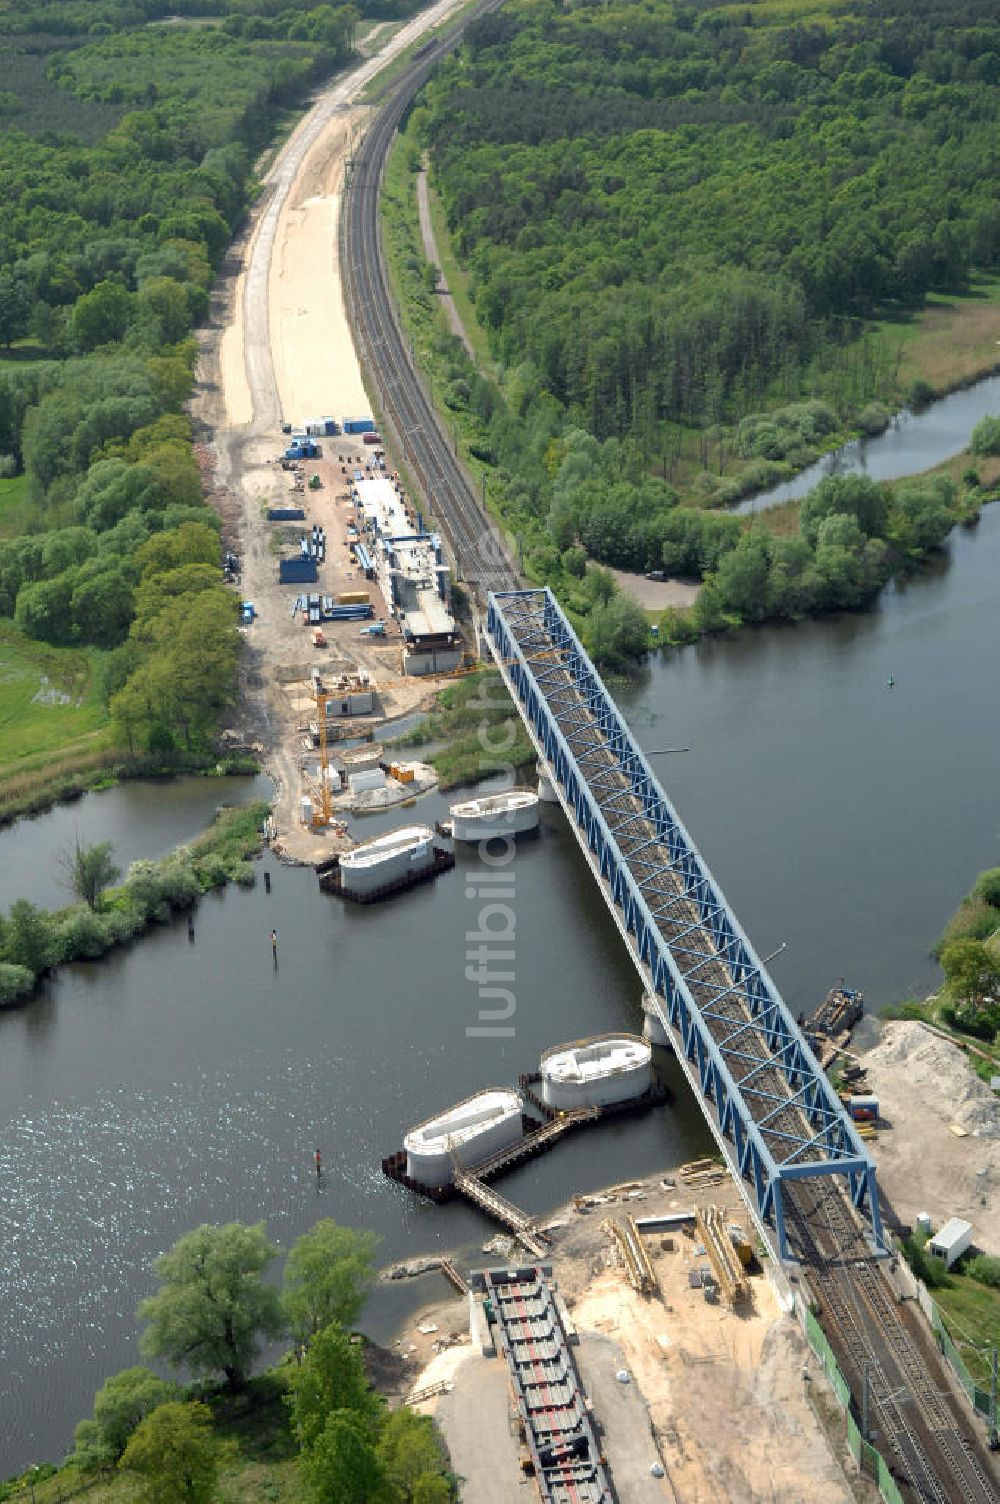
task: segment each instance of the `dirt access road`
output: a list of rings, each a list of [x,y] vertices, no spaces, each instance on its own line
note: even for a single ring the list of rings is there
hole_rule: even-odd
[[[242,598],[253,601],[258,619],[247,630],[237,728],[264,746],[267,768],[276,780],[275,818],[280,846],[289,857],[310,862],[337,849],[336,837],[303,829],[297,818],[303,787],[303,724],[311,665],[364,668],[377,678],[384,715],[396,718],[428,700],[432,682],[403,678],[398,634],[377,647],[359,639],[356,624],[328,629],[329,650],[316,650],[291,610],[297,589],[278,585],[273,526],[266,521],[266,505],[287,500],[288,477],[274,461],[283,447],[282,420],[298,424],[314,416],[362,415],[369,406],[345,313],[338,264],[337,226],[345,166],[372,113],[358,98],[373,77],[422,34],[458,9],[461,0],[440,0],[397,31],[373,56],[325,90],[278,152],[263,178],[263,191],[243,235],[233,245],[213,294],[211,323],[203,333],[193,412],[228,546],[242,558]],[[307,468],[321,477],[322,490],[308,493],[307,520],[327,529],[329,565],[322,570],[319,589],[330,594],[356,585],[343,542],[347,515],[343,469],[363,461],[358,441],[327,440],[321,462]]]

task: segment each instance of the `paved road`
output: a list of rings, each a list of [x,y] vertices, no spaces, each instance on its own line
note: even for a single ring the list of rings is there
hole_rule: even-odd
[[[477,1352],[471,1354],[463,1365],[453,1390],[438,1400],[435,1415],[448,1447],[453,1471],[462,1480],[461,1491],[462,1504],[509,1504],[519,1498],[536,1502],[537,1495],[526,1487],[520,1470],[518,1445],[508,1418],[508,1386],[507,1367],[502,1358],[484,1359]]]

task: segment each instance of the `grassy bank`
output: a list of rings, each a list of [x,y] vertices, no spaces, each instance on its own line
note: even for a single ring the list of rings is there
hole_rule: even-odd
[[[176,913],[191,910],[204,893],[234,881],[248,885],[255,879],[250,860],[262,850],[262,827],[270,807],[262,801],[238,807],[220,809],[212,825],[201,837],[159,862],[142,861],[133,863],[123,884],[101,893],[93,909],[81,902],[51,912],[22,901],[13,904],[6,920],[0,923],[0,1006],[12,1006],[31,997],[40,979],[62,964],[83,960],[96,960],[114,948],[128,943],[156,924],[168,922]]]
[[[438,773],[442,790],[475,783],[510,767],[516,772],[532,767],[536,758],[535,751],[496,670],[486,670],[463,676],[441,693],[436,709],[416,728],[394,742],[394,746],[415,747],[444,743],[430,752],[428,760]]]

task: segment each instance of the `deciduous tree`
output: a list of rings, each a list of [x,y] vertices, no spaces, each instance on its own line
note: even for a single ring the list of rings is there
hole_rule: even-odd
[[[222,1455],[212,1433],[211,1413],[204,1404],[171,1402],[159,1406],[142,1420],[126,1446],[119,1465],[123,1470],[135,1473],[142,1479],[147,1504],[209,1504],[214,1498]]]
[[[346,1330],[356,1321],[374,1278],[374,1256],[379,1238],[369,1231],[341,1227],[333,1219],[322,1219],[296,1241],[289,1253],[284,1270],[284,1308],[294,1335],[303,1344],[307,1343],[323,1328],[335,1323]]]
[[[242,1387],[260,1350],[262,1340],[276,1337],[285,1329],[278,1291],[262,1279],[278,1251],[268,1240],[263,1222],[254,1226],[232,1223],[222,1226],[204,1225],[181,1237],[172,1249],[157,1258],[154,1269],[162,1284],[159,1292],[140,1303],[139,1317],[148,1324],[140,1342],[141,1350],[150,1357],[162,1357],[173,1367],[197,1373],[221,1372],[232,1389]]]

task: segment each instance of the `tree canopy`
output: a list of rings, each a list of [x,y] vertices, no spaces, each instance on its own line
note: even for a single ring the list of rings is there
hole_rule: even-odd
[[[342,1227],[327,1217],[319,1221],[292,1246],[285,1263],[283,1305],[291,1330],[300,1343],[306,1344],[322,1329],[334,1323],[345,1330],[351,1328],[357,1320],[374,1277],[374,1256],[378,1238],[368,1231]]]
[[[216,1496],[216,1484],[220,1467],[220,1448],[213,1435],[211,1412],[200,1402],[168,1402],[155,1409],[142,1420],[128,1442],[119,1464],[122,1470],[137,1474],[142,1480],[144,1498],[151,1504],[210,1504]]]
[[[232,1389],[240,1387],[248,1376],[264,1340],[276,1338],[285,1329],[278,1291],[262,1278],[279,1251],[267,1240],[264,1223],[253,1226],[232,1223],[221,1226],[204,1225],[181,1237],[170,1250],[159,1257],[154,1266],[161,1290],[140,1303],[139,1318],[147,1324],[139,1345],[146,1356],[163,1358],[173,1367],[195,1373],[222,1373]]]

